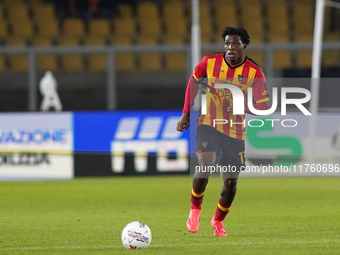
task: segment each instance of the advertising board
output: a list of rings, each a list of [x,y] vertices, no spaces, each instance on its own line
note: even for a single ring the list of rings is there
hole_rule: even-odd
[[[181,111],[119,111],[117,112],[74,112],[75,155],[75,176],[100,176],[123,175],[148,175],[153,174],[188,173],[189,165],[189,161],[187,157],[187,153],[189,149],[189,132],[180,133],[176,131],[177,122],[181,115]]]
[[[72,154],[73,146],[72,113],[13,113],[11,114],[0,114],[0,180],[9,179],[73,179],[73,167],[74,163]]]

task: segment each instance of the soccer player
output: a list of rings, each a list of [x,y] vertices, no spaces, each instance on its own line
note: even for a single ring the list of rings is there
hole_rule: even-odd
[[[227,236],[223,222],[230,209],[235,196],[238,177],[245,163],[245,134],[244,115],[232,115],[233,98],[231,93],[228,89],[214,88],[216,84],[232,84],[241,89],[246,100],[248,87],[253,87],[253,107],[258,110],[266,110],[269,98],[265,82],[265,77],[260,66],[245,55],[245,51],[250,42],[250,38],[247,31],[241,27],[226,27],[221,34],[224,41],[224,52],[205,56],[196,67],[189,80],[186,91],[183,113],[177,124],[177,130],[182,132],[189,127],[190,119],[190,108],[197,93],[203,78],[207,78],[208,82],[203,88],[210,91],[206,98],[206,114],[201,114],[198,120],[196,143],[196,151],[199,167],[202,168],[218,164],[222,166],[231,166],[238,171],[223,173],[223,183],[216,211],[211,221],[215,236]],[[208,181],[208,177],[205,173],[195,172],[193,182],[191,197],[191,208],[186,225],[189,231],[194,233],[199,229],[201,206]],[[247,103],[245,103],[246,112],[250,113]],[[221,123],[217,119],[228,120]]]

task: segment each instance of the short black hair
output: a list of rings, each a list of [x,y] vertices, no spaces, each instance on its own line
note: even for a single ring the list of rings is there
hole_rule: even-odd
[[[249,45],[250,43],[250,37],[247,31],[242,27],[230,27],[228,26],[223,30],[222,35],[223,40],[225,40],[225,37],[228,35],[237,35],[241,36],[241,40],[243,44],[245,44]]]

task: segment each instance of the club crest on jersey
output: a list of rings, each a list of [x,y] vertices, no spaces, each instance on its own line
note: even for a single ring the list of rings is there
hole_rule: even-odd
[[[202,142],[203,149],[204,147],[205,149],[208,145],[208,142]]]
[[[240,83],[244,80],[245,76],[243,75],[238,75],[238,80]]]

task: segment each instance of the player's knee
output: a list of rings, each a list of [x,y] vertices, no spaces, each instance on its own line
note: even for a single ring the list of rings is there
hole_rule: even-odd
[[[227,189],[230,191],[236,191],[237,185],[237,179],[235,178],[228,178],[224,180],[224,185],[226,188]]]
[[[199,177],[194,177],[193,183],[194,183],[200,186],[204,186],[207,185],[209,179],[207,178],[201,177],[203,178]]]

